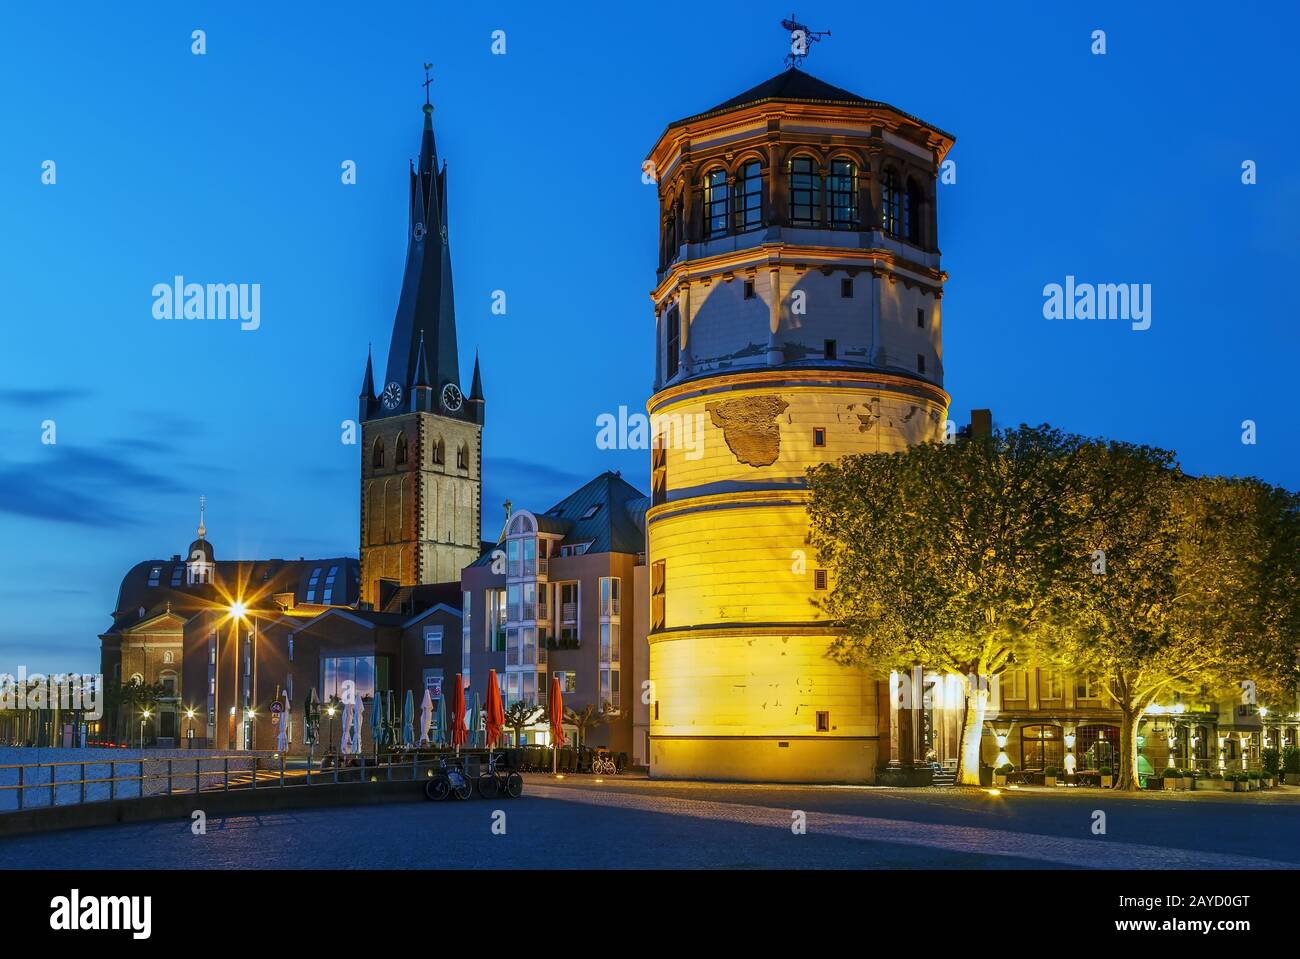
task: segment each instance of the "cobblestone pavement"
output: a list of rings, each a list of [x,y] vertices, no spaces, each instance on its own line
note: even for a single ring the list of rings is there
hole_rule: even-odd
[[[1119,798],[1081,789],[1079,796],[1026,792],[993,796],[982,790],[928,790],[658,782],[626,777],[597,782],[590,777],[529,777],[522,800],[421,802],[209,818],[206,835],[192,835],[189,820],[101,828],[0,840],[0,866],[11,868],[501,868],[1060,868],[1083,867],[1161,869],[1216,868],[1296,868],[1300,861],[1300,819],[1290,801],[1273,803],[1197,802]],[[1097,810],[1106,813],[1106,835],[1092,834]],[[495,811],[506,813],[504,836],[492,832]],[[796,810],[806,815],[806,835],[792,832]]]

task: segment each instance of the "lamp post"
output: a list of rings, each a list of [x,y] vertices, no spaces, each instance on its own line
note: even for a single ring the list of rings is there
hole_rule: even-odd
[[[326,710],[327,715],[330,719],[328,750],[332,756],[334,753],[333,739],[334,722],[334,718],[336,714],[336,701],[337,697],[332,696],[330,703]]]
[[[232,699],[237,702],[239,696],[239,656],[240,652],[239,633],[240,622],[244,617],[248,607],[240,600],[235,600],[227,609],[232,622],[231,629],[233,644],[232,667],[233,674]],[[235,750],[235,715],[236,707],[232,704],[230,711],[231,718],[230,723],[228,749]]]
[[[192,748],[193,732],[193,722],[196,711],[194,707],[190,707],[185,710],[186,717],[189,721],[189,726],[187,732],[187,748]]]
[[[146,709],[142,711],[140,725],[140,749],[143,749],[143,745],[144,729],[146,721],[150,718],[151,714],[150,710]]]

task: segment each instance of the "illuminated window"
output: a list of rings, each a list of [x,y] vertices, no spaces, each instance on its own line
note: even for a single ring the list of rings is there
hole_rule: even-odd
[[[860,229],[860,222],[858,200],[858,175],[856,163],[846,159],[832,160],[828,193],[830,227],[840,229]]]
[[[760,226],[762,222],[762,203],[763,181],[761,167],[757,161],[746,163],[738,172],[735,186],[734,209],[734,224],[736,232],[742,232]]]
[[[800,156],[791,159],[788,164],[789,182],[789,218],[792,226],[820,226],[822,222],[821,209],[822,176],[814,159],[807,156]]]
[[[900,209],[901,201],[897,174],[891,169],[887,168],[881,173],[880,184],[881,225],[884,232],[895,237],[900,234],[901,220],[901,213]]]
[[[826,444],[826,434],[824,428],[815,428],[814,431],[813,443],[814,447],[824,447]]]
[[[704,207],[705,219],[704,223],[705,239],[727,234],[729,195],[726,170],[719,168],[707,174],[704,181]]]
[[[1051,725],[1032,725],[1021,728],[1022,769],[1031,770],[1042,770],[1050,766],[1060,767],[1063,763],[1063,746],[1060,727]]]

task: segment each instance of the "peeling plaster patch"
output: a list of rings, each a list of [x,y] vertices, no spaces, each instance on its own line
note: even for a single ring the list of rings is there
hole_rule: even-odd
[[[755,467],[768,466],[777,460],[780,450],[780,434],[776,418],[789,407],[789,403],[777,396],[747,397],[707,404],[705,408],[714,426],[723,430],[725,442],[738,461]]]

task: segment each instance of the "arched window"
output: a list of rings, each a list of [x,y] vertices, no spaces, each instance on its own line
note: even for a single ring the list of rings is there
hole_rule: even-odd
[[[458,448],[457,455],[457,465],[458,469],[465,470],[469,470],[469,451],[467,445],[463,444]]]
[[[442,465],[445,461],[445,445],[443,440],[439,435],[432,447],[432,463],[435,465]]]
[[[762,225],[762,208],[763,180],[761,164],[757,161],[752,161],[743,165],[738,172],[734,188],[733,207],[735,232],[743,232]]]
[[[704,234],[706,239],[724,235],[728,232],[729,192],[726,169],[717,168],[705,175],[703,195],[704,207]]]
[[[407,442],[404,433],[399,433],[395,445],[395,465],[403,465],[407,463]]]
[[[903,223],[902,234],[910,244],[922,246],[922,237],[924,198],[919,184],[913,178],[908,178],[906,188],[903,205]]]
[[[382,468],[385,464],[385,449],[382,437],[376,437],[372,450],[372,468]]]
[[[1027,770],[1042,770],[1050,766],[1061,767],[1063,763],[1063,745],[1060,727],[1052,725],[1041,724],[1022,727],[1021,732],[1022,758],[1021,768]]]
[[[821,206],[822,178],[816,161],[811,157],[805,155],[792,158],[788,163],[789,183],[789,218],[792,226],[821,226]]]
[[[900,200],[898,176],[891,168],[887,168],[881,173],[880,184],[881,226],[885,233],[897,237],[900,233]]]
[[[852,160],[841,158],[832,161],[828,195],[830,224],[833,229],[860,229],[860,222],[858,198],[858,167]]]

